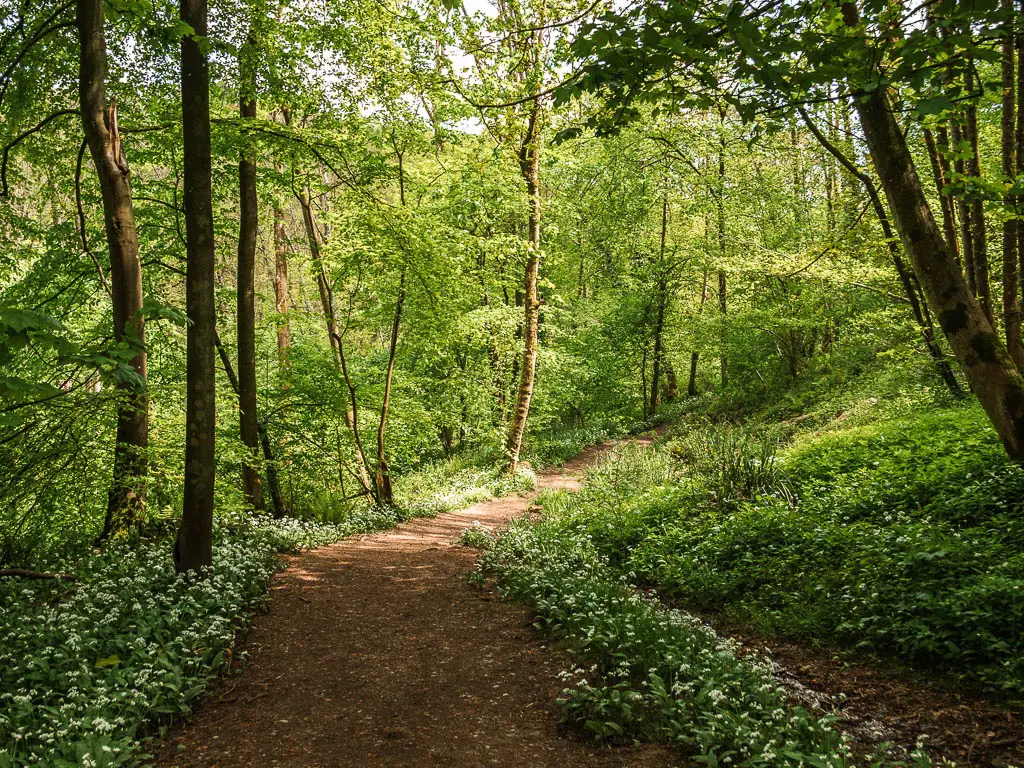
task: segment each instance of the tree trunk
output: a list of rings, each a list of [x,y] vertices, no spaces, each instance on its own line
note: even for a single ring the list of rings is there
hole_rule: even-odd
[[[951,178],[949,133],[946,126],[939,124],[934,135],[928,128],[924,128],[924,134],[941,208],[944,236],[949,247],[959,259],[960,251],[956,228],[956,218],[953,197],[947,189]],[[933,38],[938,38],[938,28],[933,9],[929,7],[926,11],[926,26],[928,35]]]
[[[970,207],[965,200],[963,195],[959,195],[956,200],[956,211],[960,224],[960,241],[963,258],[963,270],[966,276],[969,290],[972,296],[977,296],[976,273],[974,254],[974,238],[972,232],[972,223]],[[964,138],[958,118],[954,118],[951,124],[950,133],[953,147],[958,148]],[[961,178],[966,175],[967,171],[966,165],[958,149],[954,155],[954,172]]]
[[[322,263],[322,248],[323,242],[308,193],[299,191],[297,195],[301,210],[311,259],[317,280],[318,290],[330,343],[335,356],[336,362],[340,362],[338,348],[338,330],[333,305],[332,291]]]
[[[237,259],[237,331],[240,438],[248,453],[243,470],[243,491],[248,502],[256,510],[262,510],[264,506],[262,482],[258,466],[260,446],[257,411],[257,389],[255,347],[255,295],[254,288],[256,251],[258,228],[258,210],[255,148],[245,135],[245,122],[256,117],[256,74],[252,61],[257,43],[250,31],[239,55],[240,89],[239,113],[242,120],[243,145],[239,165],[240,220]]]
[[[137,377],[136,381],[118,381],[117,420],[112,479],[101,540],[117,531],[136,527],[145,505],[146,494],[148,427],[147,367],[144,325],[142,275],[128,167],[119,136],[115,99],[106,103],[105,84],[107,57],[102,0],[78,0],[77,16],[80,48],[79,94],[84,132],[101,186],[107,244],[110,256],[110,281],[114,339],[136,351],[129,362]]]
[[[964,396],[960,385],[935,336],[935,331],[931,316],[919,300],[914,276],[904,263],[887,211],[881,200],[874,182],[870,176],[856,165],[834,144],[824,136],[804,109],[800,108],[800,114],[808,128],[822,146],[839,161],[848,172],[860,181],[867,194],[883,232],[898,277],[921,333],[927,349],[935,364],[940,375],[950,392],[957,398]]]
[[[184,35],[181,48],[181,81],[184,160],[184,200],[187,250],[186,307],[190,323],[187,334],[185,469],[183,514],[174,550],[177,572],[195,572],[212,565],[212,527],[215,473],[215,371],[214,358],[215,336],[215,250],[212,199],[211,147],[209,105],[209,66],[204,48],[199,39],[207,36],[207,0],[180,0],[181,20],[193,30],[195,36]]]
[[[267,482],[274,510],[274,518],[280,518],[285,516],[289,513],[281,494],[279,478],[271,444],[266,426],[262,421],[257,421],[257,428],[266,468]],[[230,357],[220,339],[219,334],[215,334],[215,345],[233,391],[239,396],[239,381],[233,369]]]
[[[374,478],[377,503],[383,506],[393,506],[393,490],[389,467],[387,463],[385,439],[387,420],[389,412],[392,382],[395,363],[399,330],[405,294],[406,270],[403,266],[401,274],[390,336],[389,353],[385,379],[385,385],[377,431],[377,463]],[[403,152],[399,150],[398,143],[393,132],[392,143],[397,157],[400,204],[404,207],[406,203]]]
[[[400,280],[394,317],[391,330],[388,362],[385,379],[385,385],[377,434],[377,463],[375,477],[376,498],[379,505],[386,506],[393,506],[393,491],[389,467],[386,460],[385,445],[386,426],[390,404],[391,387],[395,362],[398,336],[405,295],[405,273],[404,268]]]
[[[275,267],[274,284],[276,311],[278,315],[277,326],[277,343],[279,366],[284,373],[290,369],[290,324],[287,316],[290,298],[288,276],[288,245],[285,228],[284,212],[280,205],[275,204],[273,211]]]
[[[1024,171],[1024,65],[1020,64],[1024,61],[1024,18],[1024,0],[1020,0],[1018,4],[1015,35],[1015,49],[1017,61],[1016,100],[1017,106],[1014,142],[1015,146],[1015,169],[1018,174]],[[1020,277],[1024,275],[1024,223],[1018,218],[1016,226],[1016,244],[1018,279],[1020,284]],[[1018,194],[1013,199],[1015,213],[1020,216],[1023,199]]]
[[[724,321],[727,314],[727,292],[726,273],[721,269],[718,273],[718,284],[719,310],[722,317],[723,323],[721,335],[721,341],[723,348],[720,359],[721,377],[721,384],[723,388],[727,385],[728,379],[728,358],[725,351],[726,335]]]
[[[925,142],[940,203],[943,223],[943,233],[948,245],[952,251],[959,253],[959,244],[956,231],[955,214],[952,197],[945,191],[949,183],[949,164],[946,158],[948,151],[948,134],[945,128],[940,127],[934,135],[928,127],[924,129]]]
[[[963,367],[969,383],[1003,442],[1007,453],[1018,462],[1024,461],[1024,379],[1017,370],[1008,352],[978,303],[971,295],[955,260],[932,214],[905,139],[892,113],[887,94],[883,89],[875,89],[860,96],[856,103],[868,146],[906,252],[910,257],[927,299],[934,310],[956,356]],[[859,15],[855,4],[848,2],[841,5],[845,21],[851,27],[859,26]]]
[[[726,351],[725,317],[727,313],[727,291],[726,274],[723,267],[726,251],[726,239],[724,201],[726,173],[724,126],[725,120],[725,112],[723,108],[720,112],[723,134],[720,140],[718,160],[718,186],[716,200],[716,209],[718,244],[720,263],[718,274],[718,287],[719,309],[722,316],[722,328],[720,340],[722,345],[720,362],[721,372],[721,386],[725,387],[728,380],[728,357]]]
[[[517,467],[534,387],[538,349],[539,304],[537,285],[539,276],[541,199],[539,186],[540,128],[541,106],[539,96],[532,104],[528,125],[520,151],[520,169],[526,185],[529,202],[528,237],[528,252],[523,284],[524,328],[523,332],[524,346],[515,407],[506,442],[506,472],[514,473]]]
[[[687,391],[688,397],[695,397],[697,393],[696,380],[699,355],[698,351],[693,351],[691,355],[689,377]],[[703,272],[703,275],[698,315],[702,315],[708,296],[708,271],[706,267]]]
[[[333,291],[322,261],[322,240],[308,192],[299,192],[297,196],[302,212],[311,257],[316,275],[318,290],[328,335],[336,363],[342,372],[344,381],[349,394],[350,405],[345,410],[344,416],[346,425],[353,437],[359,461],[356,478],[365,494],[374,497],[369,463],[363,447],[358,425],[358,407],[355,387],[349,375],[333,303]]]
[[[668,286],[665,271],[665,256],[667,236],[668,198],[666,194],[663,200],[662,213],[658,286],[658,302],[654,336],[652,379],[650,390],[650,401],[648,414],[651,418],[656,414],[659,403],[660,393],[660,379],[663,362],[663,336],[667,299]]]
[[[1018,294],[1019,281],[1017,243],[1019,222],[1014,218],[1008,218],[1003,225],[1003,255],[1002,298],[1004,329],[1007,348],[1019,371],[1024,369],[1024,346],[1021,335],[1021,315]],[[1002,0],[1002,8],[1006,15],[1004,35],[1002,43],[1002,111],[1001,134],[1002,170],[1005,181],[1012,185],[1016,170],[1015,97],[1016,78],[1014,49],[1015,43],[1013,11],[1013,0]],[[1012,210],[1016,205],[1015,196],[1008,192],[1005,198],[1006,207]]]
[[[1015,169],[1019,175],[1024,169],[1024,64],[1024,31],[1024,0],[1019,0],[1016,24],[1015,45],[1017,61],[1016,97],[1017,107],[1014,141],[1015,147]],[[1018,278],[1020,284],[1020,276],[1024,275],[1024,223],[1018,219],[1015,226],[1016,232],[1016,247]],[[1014,210],[1017,215],[1021,215],[1022,198],[1018,195],[1013,197]]]
[[[666,384],[663,391],[663,400],[667,403],[671,403],[678,399],[678,382],[674,367],[670,360],[666,360],[664,365]]]

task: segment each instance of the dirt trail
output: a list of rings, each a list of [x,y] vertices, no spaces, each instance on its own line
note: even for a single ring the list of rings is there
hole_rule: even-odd
[[[243,674],[222,684],[198,709],[191,723],[175,729],[157,750],[156,765],[184,767],[240,766],[312,768],[386,766],[400,768],[501,766],[511,768],[636,766],[640,768],[678,765],[676,754],[662,746],[601,748],[560,727],[554,700],[563,686],[557,675],[567,661],[539,642],[526,609],[470,587],[464,579],[477,553],[454,542],[475,520],[495,530],[528,510],[536,493],[495,499],[430,519],[417,519],[387,532],[358,537],[295,556],[272,583],[269,613],[258,617],[247,644],[251,660]],[[538,488],[578,488],[583,469],[615,444],[592,447],[559,470],[539,472]]]

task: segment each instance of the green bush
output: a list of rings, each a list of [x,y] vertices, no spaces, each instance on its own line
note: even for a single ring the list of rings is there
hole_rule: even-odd
[[[552,498],[548,505],[571,528],[587,536],[611,565],[695,609],[728,614],[765,632],[890,653],[923,669],[940,669],[1016,699],[1024,697],[1024,483],[1024,472],[1009,462],[976,408],[956,407],[915,418],[905,417],[797,437],[774,464],[776,476],[747,498],[721,489],[740,486],[722,477],[743,476],[742,469],[721,470],[708,458],[722,453],[691,449],[706,437],[687,437],[642,462],[626,454],[592,473],[592,481],[579,495]],[[675,469],[661,467],[669,455],[679,461]]]

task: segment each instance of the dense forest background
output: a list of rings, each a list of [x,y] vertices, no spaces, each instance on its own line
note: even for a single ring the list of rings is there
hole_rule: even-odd
[[[488,10],[393,8],[373,3],[293,7],[214,7],[211,18],[210,58],[217,360],[217,510],[234,512],[252,504],[299,516],[334,517],[375,497],[378,457],[398,478],[452,454],[504,449],[518,418],[526,294],[537,291],[537,370],[525,442],[542,460],[544,437],[579,429],[598,434],[651,417],[672,400],[712,394],[722,415],[762,402],[794,410],[817,392],[838,393],[869,380],[887,400],[908,387],[955,399],[963,389],[899,246],[880,227],[850,99],[836,88],[801,116],[772,112],[745,122],[724,97],[703,109],[640,106],[642,118],[612,137],[558,139],[608,115],[592,97],[557,104],[541,93],[568,78],[568,34],[596,9],[510,5]],[[130,189],[138,241],[136,316],[145,319],[145,371],[136,358],[140,340],[112,326],[110,286],[123,281],[106,245],[101,187],[82,133],[73,5],[9,8],[4,55],[4,420],[3,552],[9,565],[48,561],[117,528],[107,515],[118,405],[143,390],[149,434],[130,449],[143,468],[137,524],[172,525],[182,506],[186,355],[185,232],[176,12],[165,7],[109,7],[105,121]],[[958,204],[980,237],[978,295],[998,295],[1002,228],[999,92],[979,85],[999,78],[999,64],[978,56],[965,71],[977,80],[979,94],[962,103],[978,134],[942,161],[959,169],[941,188],[928,184],[933,206]],[[241,370],[263,438],[240,440],[238,397],[228,367]],[[919,167],[927,170],[931,117],[907,124]],[[239,483],[245,467],[258,477],[273,469],[276,501]],[[239,157],[251,165],[256,185],[252,201],[239,192]],[[540,260],[535,289],[523,283],[524,268]],[[249,242],[248,266],[238,259],[240,237]],[[241,299],[253,302],[249,328]],[[968,176],[976,149],[984,161]]]
[[[708,543],[733,536],[714,557],[658,516],[649,542],[628,526],[606,554],[641,547],[632,567],[704,604],[734,601],[768,628],[792,627],[808,593],[832,595],[799,631],[844,643],[873,638],[925,663],[966,664],[966,678],[1012,696],[1020,694],[1020,635],[990,617],[1022,615],[1018,511],[1024,436],[1020,287],[1024,231],[1019,225],[1024,164],[1024,24],[1014,3],[705,3],[629,4],[504,0],[491,4],[370,0],[282,3],[184,0],[180,8],[153,0],[1,1],[0,84],[0,565],[9,576],[52,575],[152,547],[187,571],[211,566],[216,545],[263,516],[311,523],[290,547],[331,539],[312,523],[362,531],[529,485],[529,468],[559,463],[597,440],[677,419],[707,439],[668,452],[706,471],[721,520],[697,526]],[[849,562],[900,562],[927,582],[930,564],[963,546],[963,558],[916,592],[932,598],[978,577],[955,605],[985,604],[982,641],[953,608],[927,630],[909,620],[902,635],[876,626],[901,596],[871,594],[884,569],[824,588],[801,582],[780,605],[747,573],[734,582],[686,581],[705,555],[725,574],[740,558],[809,534],[795,518],[843,530],[842,541],[805,538],[789,563],[842,551],[868,529],[893,535]],[[708,489],[673,501],[674,509],[704,508]],[[649,483],[686,485],[668,468]],[[601,540],[600,499],[586,516]],[[773,455],[789,444],[791,465]]]

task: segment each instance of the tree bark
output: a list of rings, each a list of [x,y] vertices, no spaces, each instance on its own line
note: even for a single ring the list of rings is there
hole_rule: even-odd
[[[257,43],[250,30],[239,56],[240,87],[239,112],[242,122],[243,143],[239,165],[239,184],[240,218],[237,260],[237,312],[238,390],[240,438],[248,453],[243,470],[243,492],[249,504],[256,510],[262,510],[264,506],[262,482],[258,465],[260,448],[257,409],[257,386],[255,348],[255,293],[254,288],[256,249],[258,230],[258,209],[255,147],[246,134],[245,123],[257,116],[256,89],[256,73],[252,61]]]
[[[277,468],[267,428],[264,422],[258,420],[257,427],[266,468],[267,483],[274,509],[274,518],[280,518],[288,515],[288,509],[283,500],[280,485]],[[233,391],[239,396],[239,381],[233,369],[230,356],[221,341],[219,335],[215,333],[215,345]]]
[[[143,300],[142,273],[128,167],[123,151],[117,122],[116,101],[112,98],[107,105],[105,89],[107,57],[102,0],[78,0],[77,21],[80,44],[79,97],[85,137],[99,178],[103,203],[106,236],[110,258],[110,283],[114,339],[134,350],[130,363],[138,380],[117,382],[117,421],[112,478],[101,540],[118,531],[136,527],[145,506],[146,493],[148,430],[147,364],[145,344],[145,323],[142,311]]]
[[[924,128],[924,134],[926,146],[932,168],[932,172],[940,202],[944,236],[951,250],[959,254],[959,244],[956,231],[955,212],[952,197],[945,191],[949,183],[949,175],[950,171],[947,157],[948,149],[948,133],[945,128],[939,128],[934,135],[930,129]]]
[[[880,225],[905,296],[920,329],[927,349],[934,362],[941,377],[952,395],[958,398],[964,396],[961,387],[935,336],[935,331],[931,316],[918,299],[918,290],[914,276],[904,263],[887,211],[881,200],[876,186],[871,176],[860,168],[829,140],[824,136],[804,109],[799,109],[805,124],[821,145],[840,162],[847,171],[860,181],[867,194]]]
[[[374,497],[369,461],[363,448],[358,423],[358,410],[356,388],[349,375],[343,347],[333,303],[333,291],[322,260],[322,248],[323,242],[309,196],[307,192],[299,192],[297,196],[302,212],[311,258],[316,275],[317,285],[329,340],[337,364],[343,375],[344,382],[348,391],[350,404],[344,414],[346,425],[353,437],[359,461],[356,478],[365,494]]]
[[[939,124],[934,135],[929,128],[924,128],[924,134],[941,208],[944,235],[949,247],[959,259],[960,249],[957,235],[956,218],[953,198],[947,188],[951,179],[949,132],[946,126]],[[938,27],[933,9],[929,7],[926,11],[926,26],[928,35],[933,38],[938,38]]]
[[[726,252],[726,238],[724,200],[725,191],[726,171],[724,126],[725,122],[725,110],[720,109],[720,123],[723,134],[720,138],[718,161],[718,182],[716,200],[716,210],[718,245],[720,264],[724,263]],[[725,269],[721,265],[718,272],[718,289],[719,309],[722,316],[722,327],[720,340],[722,345],[720,362],[721,376],[721,384],[723,388],[727,385],[728,377],[728,358],[725,347],[726,343],[725,318],[727,311],[727,285]]]
[[[960,223],[960,241],[963,259],[962,267],[967,279],[967,284],[972,296],[977,296],[976,273],[974,254],[974,238],[972,232],[972,221],[970,207],[962,194],[956,197],[956,213]],[[950,129],[951,140],[954,148],[954,172],[962,179],[967,173],[967,167],[959,151],[959,147],[964,137],[958,118],[953,118]]]
[[[279,366],[284,373],[290,369],[290,325],[288,317],[290,298],[288,272],[288,245],[285,227],[285,218],[284,211],[280,205],[275,204],[273,211],[275,270],[274,278],[275,306],[278,315],[277,324],[277,345]]]
[[[390,337],[389,356],[385,379],[385,385],[377,434],[377,463],[375,477],[376,498],[378,504],[385,506],[393,506],[393,491],[389,467],[386,460],[385,443],[386,427],[390,404],[392,381],[395,363],[398,337],[401,318],[405,297],[405,272],[403,268],[400,282]]]
[[[1024,170],[1024,68],[1021,64],[1024,59],[1024,18],[1024,0],[1020,0],[1017,10],[1015,44],[1017,63],[1016,97],[1017,107],[1014,141],[1015,145],[1015,170],[1018,175]],[[1024,274],[1024,224],[1018,217],[1016,225],[1016,244],[1018,279],[1020,284],[1020,276]],[[1014,195],[1013,200],[1015,212],[1019,217],[1021,211],[1022,199],[1020,195]]]
[[[664,402],[669,403],[673,402],[678,399],[678,382],[674,367],[670,360],[666,360],[664,365],[666,384],[663,391],[663,398]]]
[[[519,154],[520,170],[526,185],[529,203],[528,234],[528,251],[523,284],[524,327],[523,331],[524,347],[515,407],[506,442],[506,473],[514,473],[517,467],[534,388],[538,348],[539,305],[537,286],[539,274],[541,202],[539,184],[539,173],[541,104],[538,96],[532,103],[527,128]]]
[[[990,324],[995,325],[991,296],[991,282],[983,199],[976,193],[970,205],[971,228],[973,239],[973,250],[977,296]],[[970,146],[970,152],[967,163],[968,174],[980,182],[982,175],[978,134],[977,108],[974,101],[969,101],[965,111],[966,123],[966,137]],[[965,86],[968,92],[974,91],[973,61],[969,61],[965,75]]]
[[[212,565],[212,528],[215,474],[215,370],[214,359],[215,337],[215,249],[212,204],[212,182],[209,101],[209,67],[207,57],[199,40],[207,35],[207,0],[180,0],[181,19],[195,34],[183,36],[181,50],[181,84],[184,161],[184,200],[187,250],[186,307],[190,323],[187,334],[185,469],[183,514],[174,550],[177,572],[195,572]]]
[[[665,271],[665,257],[667,237],[668,203],[667,193],[663,199],[660,244],[659,273],[657,281],[657,298],[658,302],[654,333],[653,358],[648,415],[652,417],[656,414],[660,398],[660,384],[661,370],[663,363],[663,336],[667,299],[668,286]]]
[[[387,421],[389,413],[392,382],[395,364],[399,330],[405,296],[406,270],[403,266],[401,274],[390,336],[389,353],[385,379],[385,385],[377,431],[377,463],[374,478],[377,503],[383,506],[393,506],[393,490],[389,467],[386,458],[386,446],[385,441]],[[400,205],[404,207],[406,203],[403,151],[399,150],[398,143],[393,132],[392,143],[397,157]]]
[[[927,300],[934,310],[956,356],[963,368],[971,387],[1003,442],[1008,455],[1018,462],[1024,461],[1024,380],[978,302],[974,299],[931,211],[905,139],[892,113],[887,94],[883,89],[874,89],[857,98],[857,108],[868,146],[906,252],[911,259]],[[841,6],[845,22],[850,27],[859,26],[859,15],[855,3],[847,2]],[[877,77],[872,66],[871,77]]]
[[[696,380],[699,355],[698,351],[692,351],[691,356],[688,385],[687,390],[688,397],[695,397],[697,393]],[[703,275],[698,315],[702,315],[708,296],[708,271],[705,267]]]

